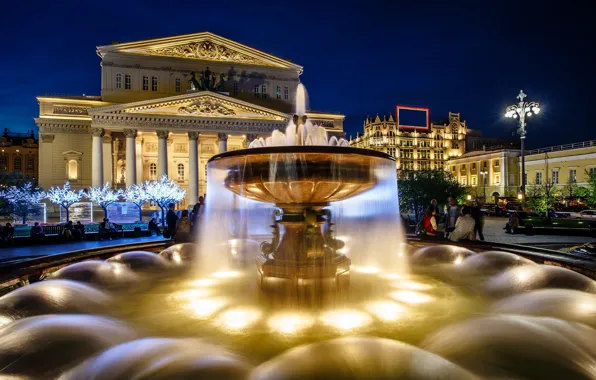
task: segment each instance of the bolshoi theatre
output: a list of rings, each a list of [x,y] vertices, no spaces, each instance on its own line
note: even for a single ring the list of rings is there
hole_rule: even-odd
[[[109,182],[116,188],[167,175],[187,191],[187,198],[180,206],[185,207],[196,203],[199,195],[206,192],[207,176],[206,163],[214,154],[245,148],[255,138],[269,136],[274,129],[284,130],[293,115],[295,97],[303,67],[291,62],[210,33],[202,33],[96,47],[101,61],[101,92],[99,96],[38,96],[39,116],[34,120],[39,129],[39,184],[44,188],[63,185],[68,179],[75,188],[85,188]],[[325,126],[329,133],[342,136],[344,115],[309,111],[307,115],[314,123]]]

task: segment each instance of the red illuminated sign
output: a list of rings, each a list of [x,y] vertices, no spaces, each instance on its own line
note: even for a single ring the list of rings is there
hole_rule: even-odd
[[[430,112],[429,108],[398,105],[396,108],[396,119],[398,128],[402,128],[418,130],[428,130],[430,127]],[[400,123],[400,110],[416,111],[425,112],[426,114],[426,126],[421,126],[405,124]]]

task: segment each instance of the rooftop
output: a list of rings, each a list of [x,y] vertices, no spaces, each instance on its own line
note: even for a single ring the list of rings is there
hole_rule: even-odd
[[[590,140],[588,141],[580,142],[568,144],[552,146],[548,147],[530,150],[526,150],[526,155],[538,154],[543,153],[568,150],[584,148],[591,147],[596,147],[596,140]]]

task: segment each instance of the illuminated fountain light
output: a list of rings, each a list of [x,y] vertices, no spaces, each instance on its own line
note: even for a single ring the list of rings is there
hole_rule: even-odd
[[[402,278],[406,276],[394,273],[384,273],[380,275],[381,278],[389,280],[397,280]]]
[[[310,316],[304,313],[290,312],[276,313],[268,319],[268,325],[271,330],[276,333],[291,335],[299,333],[311,327],[314,323],[314,319]]]
[[[173,298],[177,300],[189,300],[191,301],[197,299],[210,297],[213,292],[208,289],[188,289],[186,290],[179,291],[173,294]]]
[[[397,281],[392,284],[393,287],[402,289],[406,290],[423,291],[431,290],[433,287],[432,285],[418,282],[414,281]]]
[[[13,322],[13,319],[10,318],[2,315],[0,315],[0,327],[2,327],[9,324],[9,323]]]
[[[217,284],[219,282],[213,279],[201,279],[199,280],[195,280],[188,283],[189,286],[202,288],[205,287],[211,287]]]
[[[176,252],[172,254],[172,261],[176,264],[178,265],[182,263],[182,259],[180,255],[180,253]]]
[[[186,307],[192,314],[192,316],[202,319],[208,318],[226,306],[229,302],[224,298],[206,298],[202,299],[195,299],[191,300],[187,303]]]
[[[358,273],[371,274],[376,274],[380,272],[380,269],[376,267],[372,266],[362,266],[350,265],[350,270]]]
[[[420,304],[429,302],[434,300],[434,297],[430,296],[426,294],[414,291],[404,290],[399,291],[391,292],[390,297],[397,301],[402,302],[408,304]]]
[[[461,256],[457,256],[453,262],[453,264],[457,265],[461,264],[464,258],[464,257],[460,255]]]
[[[255,307],[240,307],[227,310],[216,317],[216,324],[221,328],[234,332],[240,331],[250,327],[259,321],[262,316],[261,310]]]
[[[320,318],[322,323],[328,326],[333,327],[339,330],[346,331],[362,328],[372,323],[372,318],[366,313],[357,310],[347,309],[343,309],[341,310],[334,310],[324,313]]]
[[[223,279],[234,278],[240,277],[241,275],[242,274],[238,271],[219,271],[212,274],[212,277]]]
[[[375,302],[371,302],[365,305],[365,309],[370,313],[379,319],[386,322],[394,321],[400,319],[407,310],[408,309],[404,306],[392,301],[377,301]]]

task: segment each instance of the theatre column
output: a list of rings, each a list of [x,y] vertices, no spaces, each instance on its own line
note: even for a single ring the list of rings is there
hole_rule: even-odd
[[[109,182],[112,187],[114,185],[113,176],[113,166],[112,162],[113,158],[112,149],[112,137],[109,131],[106,131],[105,135],[102,138],[103,150],[102,148],[103,158],[103,179],[105,182]]]
[[[132,129],[125,129],[124,133],[126,137],[126,185],[129,186],[137,183],[136,166],[136,130]]]
[[[200,133],[198,132],[188,132],[189,140],[189,205],[193,205],[198,203],[198,141]]]
[[[228,135],[225,133],[218,133],[218,150],[219,152],[217,153],[223,153],[227,151],[227,143]]]
[[[99,187],[103,185],[103,170],[102,137],[104,133],[102,128],[91,128],[92,138],[92,187]]]
[[[168,174],[167,169],[168,162],[167,151],[167,140],[169,133],[168,131],[157,131],[156,133],[158,137],[158,157],[157,174],[159,179],[162,176]]]

